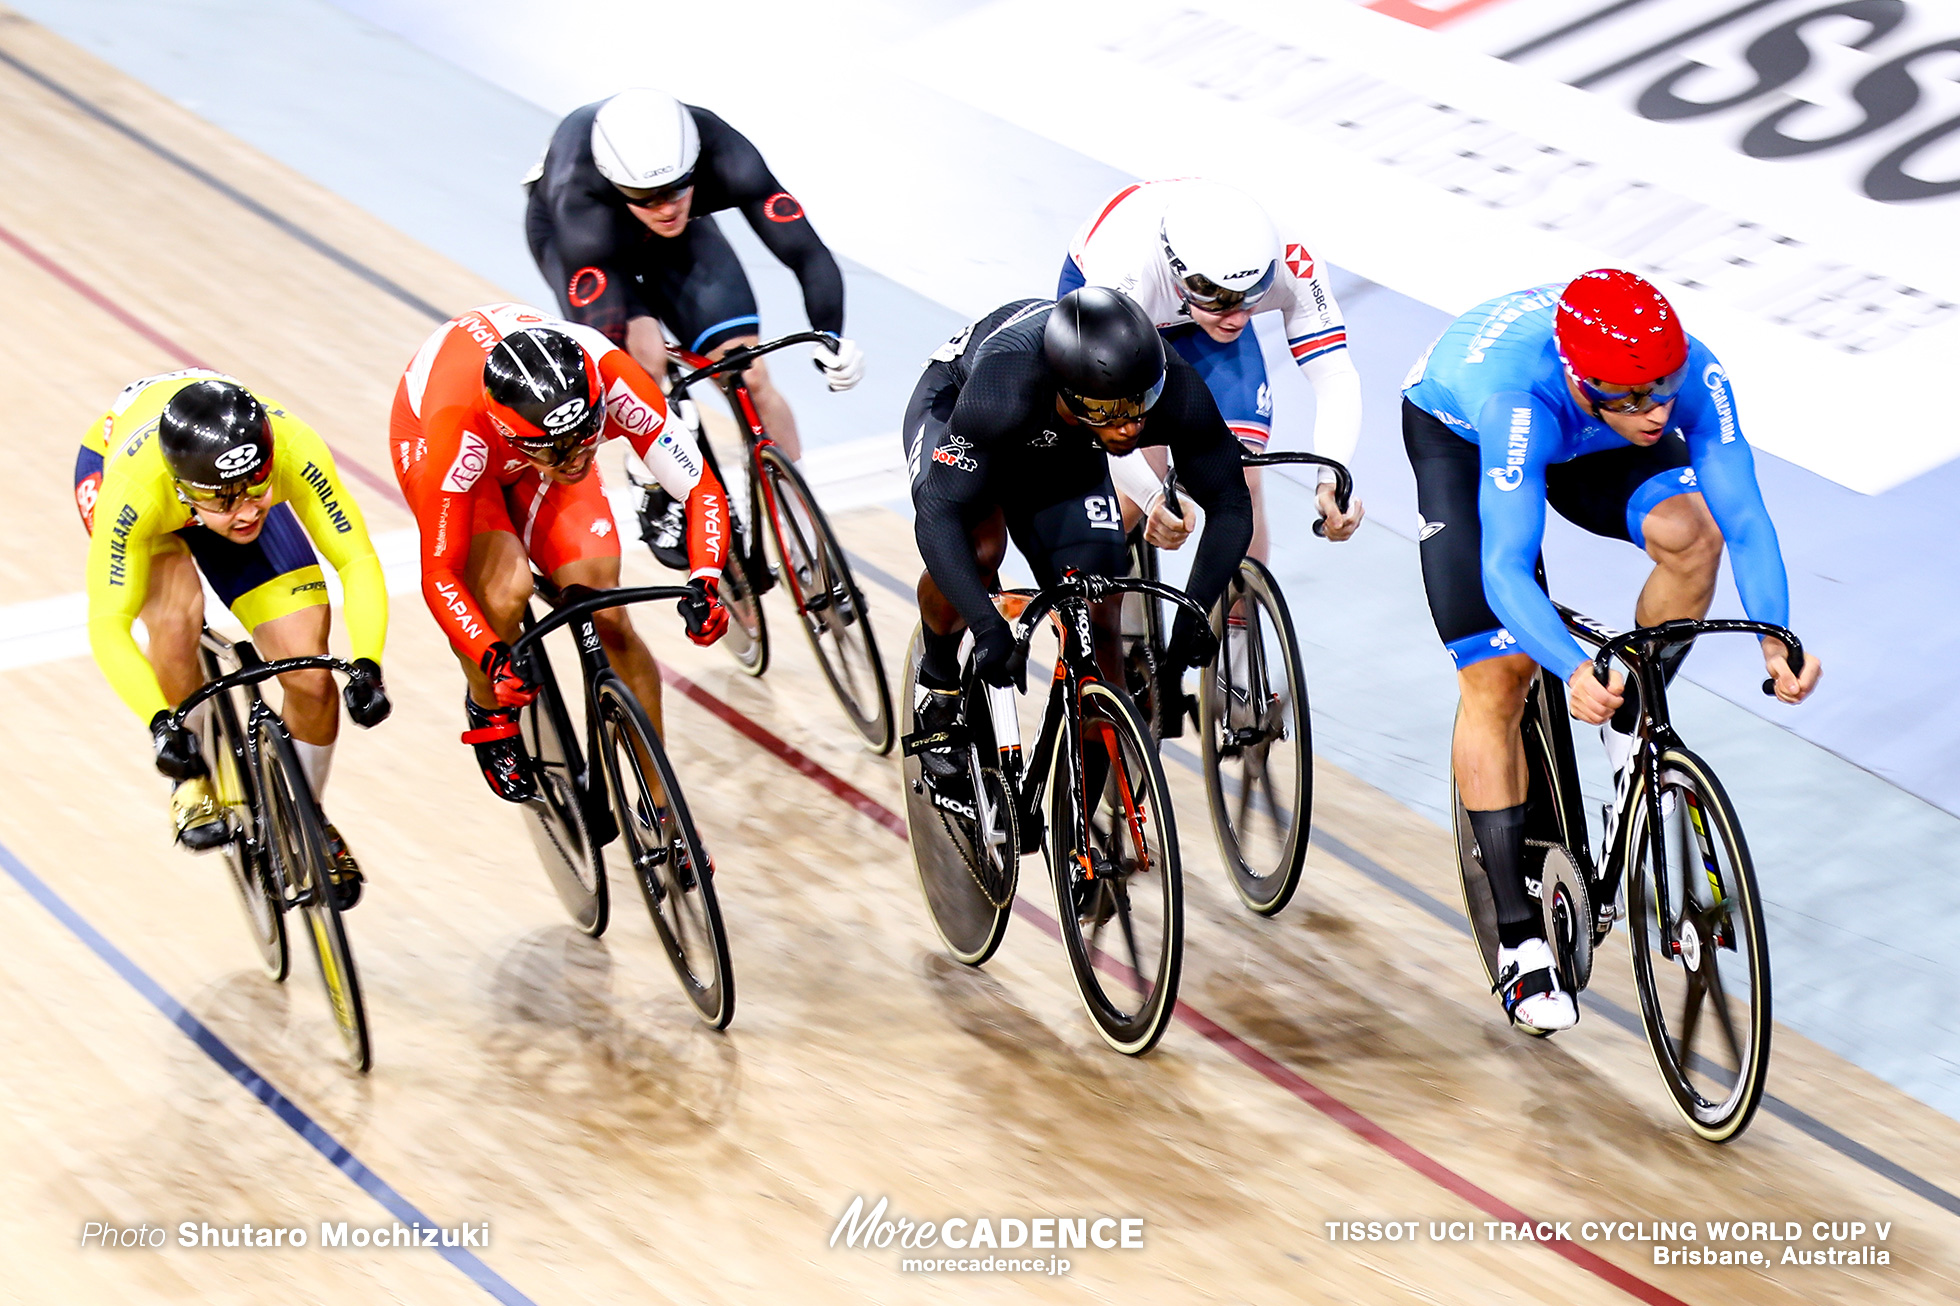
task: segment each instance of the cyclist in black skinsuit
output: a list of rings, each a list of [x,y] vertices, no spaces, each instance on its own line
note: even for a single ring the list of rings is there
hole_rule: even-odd
[[[567,320],[591,326],[620,344],[656,378],[665,378],[664,324],[687,350],[714,358],[760,338],[756,300],[743,268],[712,215],[736,208],[768,249],[797,275],[811,327],[841,337],[837,351],[818,346],[814,360],[834,392],[852,387],[862,375],[863,355],[855,344],[843,339],[844,293],[841,272],[794,197],[777,181],[753,143],[713,113],[648,88],[633,88],[573,111],[562,121],[530,179],[525,229],[531,252]],[[801,456],[796,423],[787,403],[758,361],[746,377],[764,427],[792,459]],[[655,533],[680,524],[664,493],[642,511],[643,524]],[[678,560],[669,565],[684,565],[684,539],[671,529]]]
[[[924,651],[916,725],[923,735],[942,731],[958,717],[958,641],[969,625],[974,630],[976,671],[991,684],[1004,685],[1025,679],[1009,631],[990,598],[1010,535],[1045,587],[1068,569],[1117,577],[1126,571],[1125,533],[1107,459],[1145,444],[1169,446],[1182,484],[1207,514],[1186,593],[1207,610],[1217,600],[1252,539],[1252,515],[1239,450],[1202,379],[1182,357],[1166,350],[1145,312],[1120,292],[1087,286],[1055,302],[1029,299],[1004,305],[962,332],[931,357],[908,405],[903,432],[911,472],[917,542],[928,569],[919,584]],[[1180,610],[1167,651],[1168,678],[1208,661],[1216,646],[1209,629]],[[1108,681],[1121,686],[1120,600],[1106,600],[1093,608],[1098,660]],[[956,771],[949,751],[923,755],[928,771],[943,781]]]

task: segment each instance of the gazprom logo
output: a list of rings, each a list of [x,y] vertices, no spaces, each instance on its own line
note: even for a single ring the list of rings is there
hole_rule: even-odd
[[[1522,483],[1523,471],[1531,430],[1531,408],[1522,406],[1513,408],[1507,435],[1506,462],[1505,467],[1488,469],[1486,473],[1500,491],[1514,491]]]
[[[1702,379],[1711,396],[1720,423],[1720,444],[1732,443],[1737,437],[1735,415],[1725,371],[1719,363],[1711,362],[1704,369]]]

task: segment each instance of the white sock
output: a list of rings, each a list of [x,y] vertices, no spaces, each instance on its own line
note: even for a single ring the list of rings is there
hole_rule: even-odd
[[[315,745],[295,739],[294,744],[302,769],[306,775],[316,801],[322,800],[331,764],[335,744]]]

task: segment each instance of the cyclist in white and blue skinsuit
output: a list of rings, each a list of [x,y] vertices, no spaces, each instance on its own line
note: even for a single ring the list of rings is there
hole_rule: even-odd
[[[1540,914],[1529,901],[1521,869],[1526,772],[1518,725],[1530,680],[1539,665],[1568,682],[1572,715],[1601,726],[1615,769],[1624,767],[1638,710],[1618,673],[1603,687],[1537,579],[1547,504],[1584,530],[1641,546],[1656,563],[1634,610],[1639,625],[1707,614],[1725,543],[1745,609],[1753,620],[1786,626],[1789,588],[1777,536],[1763,501],[1726,373],[1708,346],[1686,334],[1661,292],[1631,272],[1602,270],[1490,300],[1455,321],[1415,366],[1404,389],[1403,431],[1417,483],[1424,581],[1435,624],[1457,667],[1462,700],[1453,745],[1454,770],[1498,908],[1500,993],[1515,1024],[1541,1034],[1575,1022],[1576,1005],[1558,986]],[[1780,700],[1799,703],[1816,683],[1819,665],[1808,655],[1801,677],[1791,674],[1782,642],[1766,638],[1762,652]]]
[[[1361,388],[1338,307],[1310,253],[1297,241],[1282,241],[1259,205],[1242,192],[1209,180],[1186,178],[1133,184],[1110,198],[1077,230],[1063,264],[1057,294],[1088,284],[1117,288],[1139,303],[1171,344],[1203,377],[1230,429],[1250,451],[1263,451],[1270,436],[1272,405],[1263,356],[1249,322],[1255,314],[1274,312],[1284,315],[1291,353],[1316,392],[1315,451],[1350,463],[1361,431]],[[1189,531],[1161,508],[1160,472],[1135,455],[1111,461],[1116,488],[1152,518],[1154,542],[1175,547]],[[1350,538],[1364,514],[1358,500],[1343,514],[1333,504],[1332,472],[1325,472],[1318,497],[1330,540]],[[1255,532],[1250,555],[1264,561],[1269,552],[1257,469],[1246,469],[1255,509]]]

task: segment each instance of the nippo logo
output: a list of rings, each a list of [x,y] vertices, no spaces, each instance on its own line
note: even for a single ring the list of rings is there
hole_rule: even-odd
[[[544,428],[554,434],[560,433],[574,426],[584,419],[588,407],[584,398],[574,398],[568,400],[544,416],[543,421]]]
[[[260,446],[256,443],[248,443],[227,451],[215,460],[215,468],[222,476],[231,477],[241,475],[256,466],[260,460]]]

